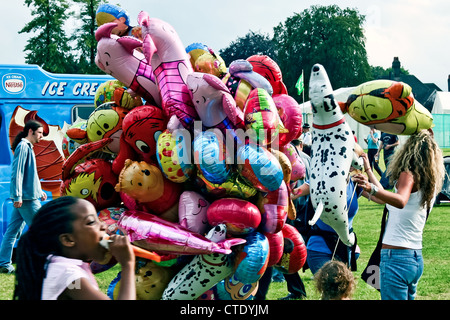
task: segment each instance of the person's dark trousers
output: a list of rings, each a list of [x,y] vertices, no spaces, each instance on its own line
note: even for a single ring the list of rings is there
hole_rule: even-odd
[[[379,166],[378,161],[375,161],[375,154],[377,153],[378,149],[368,149],[368,154],[367,152],[369,162],[373,168],[380,176],[381,177],[383,173],[380,167]]]
[[[257,292],[254,297],[253,300],[266,300],[266,295],[268,291],[268,289],[272,280],[272,273],[273,267],[268,267],[262,277],[260,278]]]
[[[285,279],[286,279],[288,291],[293,295],[300,297],[305,297],[307,296],[305,287],[303,283],[299,274],[298,273],[294,273],[292,274],[284,274]]]

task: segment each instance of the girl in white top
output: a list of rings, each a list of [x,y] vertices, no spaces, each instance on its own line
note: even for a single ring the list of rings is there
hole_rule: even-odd
[[[423,272],[422,245],[422,235],[427,215],[432,208],[436,195],[440,192],[444,180],[445,170],[442,152],[434,139],[431,128],[410,136],[400,149],[394,155],[387,169],[387,174],[390,178],[390,183],[395,186],[394,192],[387,191],[368,182],[367,177],[361,174],[354,177],[354,181],[373,196],[373,200],[379,203],[385,203],[389,213],[382,242],[380,269],[380,290],[382,299],[392,299],[399,300],[414,299],[418,282]],[[368,172],[369,176],[374,173]]]
[[[100,291],[90,268],[89,262],[96,261],[102,263],[108,255],[106,250],[99,244],[105,234],[106,229],[103,223],[99,221],[96,210],[92,204],[86,200],[72,197],[61,197],[47,203],[39,209],[29,229],[20,239],[17,251],[16,285],[14,295],[14,300],[100,300],[109,299],[107,295]],[[133,251],[127,237],[116,235],[110,237],[110,253],[118,261],[122,268],[121,283],[118,300],[136,300],[135,277],[135,259]]]

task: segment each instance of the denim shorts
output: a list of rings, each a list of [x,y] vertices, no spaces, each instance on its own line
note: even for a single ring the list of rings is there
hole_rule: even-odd
[[[419,280],[423,273],[424,265],[423,263],[422,250],[404,249],[381,249],[380,274],[380,284],[381,300],[414,300],[416,293]]]

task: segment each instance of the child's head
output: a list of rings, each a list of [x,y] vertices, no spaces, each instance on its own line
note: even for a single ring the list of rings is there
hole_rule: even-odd
[[[316,288],[321,294],[323,300],[335,300],[350,299],[353,293],[355,286],[355,280],[353,275],[344,262],[332,260],[334,261],[329,261],[324,264],[315,275]]]
[[[57,255],[82,260],[88,262],[92,260],[102,260],[106,252],[99,244],[105,233],[105,226],[98,219],[94,206],[86,200],[68,196],[50,201],[41,207],[36,214],[31,225],[28,230],[20,239],[17,249],[17,268],[16,273],[17,283],[15,297],[21,299],[40,299],[40,292],[45,274],[45,264],[49,255]]]
[[[118,24],[118,26],[112,30],[112,33],[120,36],[124,36],[129,27],[129,17],[127,12],[123,9],[118,6],[110,4],[101,4],[98,8],[96,13],[96,17],[97,25],[100,26],[106,23],[114,22]]]

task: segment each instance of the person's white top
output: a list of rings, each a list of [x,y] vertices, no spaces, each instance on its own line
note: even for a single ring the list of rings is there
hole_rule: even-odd
[[[312,143],[312,137],[311,132],[304,132],[303,134],[302,132],[301,138],[304,145],[311,145]]]
[[[48,265],[47,268],[46,276],[43,281],[41,300],[57,300],[60,294],[67,288],[77,290],[75,289],[80,289],[80,284],[79,280],[82,278],[86,278],[90,281],[94,288],[98,288],[97,282],[90,268],[89,263],[84,262],[81,260],[68,258],[60,256],[54,256],[54,255],[47,258]]]
[[[426,207],[422,207],[420,203],[422,196],[422,191],[411,193],[409,200],[403,209],[399,209],[388,204],[386,204],[389,213],[385,231],[382,243],[384,244],[403,247],[418,250],[422,249],[422,242],[423,230],[425,225],[427,213]]]

